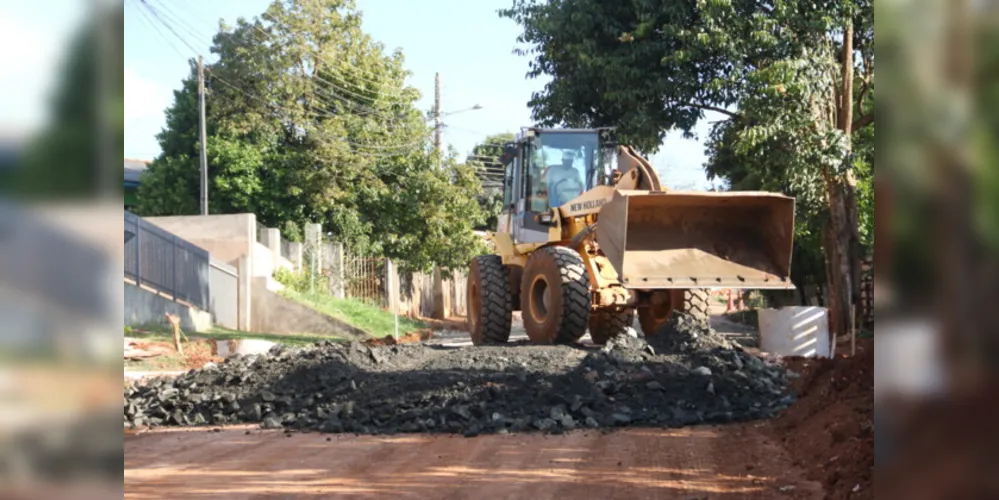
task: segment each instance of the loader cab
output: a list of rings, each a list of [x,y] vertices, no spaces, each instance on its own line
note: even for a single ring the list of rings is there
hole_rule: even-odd
[[[503,156],[504,174],[504,207],[497,230],[512,233],[515,243],[528,243],[547,242],[549,227],[538,220],[538,216],[565,204],[595,186],[608,183],[612,166],[609,161],[615,158],[612,147],[602,129],[551,129],[529,128],[519,133],[516,141],[508,146]]]

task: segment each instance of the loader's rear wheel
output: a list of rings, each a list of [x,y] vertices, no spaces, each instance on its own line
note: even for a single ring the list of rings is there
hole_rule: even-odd
[[[633,324],[634,316],[634,310],[628,310],[623,312],[613,311],[601,311],[591,312],[589,323],[589,330],[592,341],[596,344],[602,345],[607,343],[611,338],[627,334],[629,328]]]
[[[710,317],[709,309],[710,305],[710,289],[685,289],[683,297],[683,311],[700,320],[707,322]]]
[[[651,298],[649,306],[640,308],[638,312],[639,320],[643,333],[647,338],[656,335],[661,327],[668,322],[675,310],[681,310],[700,320],[709,321],[710,294],[708,289],[684,289],[682,290],[672,290],[654,293]]]
[[[510,335],[512,315],[512,297],[507,269],[499,256],[493,255],[477,256],[471,261],[467,285],[467,305],[468,309],[467,322],[471,338],[474,345],[506,343]]]
[[[523,322],[527,334],[534,344],[570,343],[578,341],[586,332],[590,309],[589,277],[581,257],[573,250],[563,247],[544,247],[534,252],[530,257],[525,268],[522,280],[521,298]]]

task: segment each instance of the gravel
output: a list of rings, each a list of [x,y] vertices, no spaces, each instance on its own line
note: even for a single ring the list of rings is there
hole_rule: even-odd
[[[559,433],[583,427],[659,426],[668,427],[748,420],[773,416],[794,400],[785,393],[787,377],[779,365],[769,365],[713,332],[705,323],[678,313],[658,335],[647,340],[624,335],[602,347],[517,345],[455,348],[417,344],[378,346],[324,342],[294,350],[277,346],[265,355],[234,356],[212,367],[192,371],[173,379],[159,378],[124,390],[124,423],[134,427],[183,426],[255,423],[265,427],[307,432],[383,434],[422,432],[458,433],[469,437],[486,433],[529,432]]]

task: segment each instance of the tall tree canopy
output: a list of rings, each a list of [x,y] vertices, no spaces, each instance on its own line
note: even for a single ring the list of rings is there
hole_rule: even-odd
[[[713,125],[707,148],[715,172],[739,185],[776,184],[797,197],[805,212],[819,218],[829,285],[833,328],[841,332],[848,325],[849,309],[859,287],[860,235],[853,135],[873,125],[874,53],[872,0],[666,0],[659,2],[606,2],[598,0],[517,0],[499,14],[517,21],[525,30],[517,40],[529,46],[519,53],[532,56],[529,77],[548,75],[553,79],[530,100],[535,119],[547,126],[617,126],[622,142],[629,142],[647,153],[657,150],[668,131],[678,128],[688,134],[709,110],[725,118]]]
[[[210,50],[219,60],[206,66],[207,138],[210,213],[254,212],[262,223],[282,229],[293,239],[303,222],[318,222],[355,250],[385,254],[417,268],[428,269],[433,262],[447,268],[465,265],[471,256],[472,226],[482,217],[474,198],[480,188],[469,167],[455,165],[453,154],[445,160],[443,169],[436,168],[427,121],[415,105],[420,93],[406,86],[402,52],[385,54],[384,47],[361,30],[361,17],[352,0],[277,0],[261,15],[251,20],[240,18],[234,27],[221,25]],[[199,208],[199,152],[196,73],[193,61],[191,75],[185,79],[166,115],[166,125],[158,137],[163,152],[149,168],[139,192],[141,214],[196,214]],[[414,245],[415,242],[442,239],[439,245]]]

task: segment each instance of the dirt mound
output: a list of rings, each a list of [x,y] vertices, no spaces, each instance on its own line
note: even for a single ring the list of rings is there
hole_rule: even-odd
[[[859,341],[857,357],[841,356],[834,359],[784,358],[786,367],[801,376],[792,381],[792,389],[799,397],[798,402],[786,410],[773,423],[772,428],[787,450],[795,459],[795,464],[807,468],[811,479],[822,482],[830,498],[873,498],[874,434],[873,411],[874,381],[874,355],[873,341]]]
[[[482,433],[536,430],[557,433],[581,427],[601,428],[634,425],[674,427],[702,423],[738,421],[773,416],[794,400],[784,392],[788,380],[780,366],[768,364],[719,338],[706,326],[680,314],[670,325],[680,339],[657,340],[651,345],[640,339],[628,337],[617,339],[600,349],[577,346],[505,346],[454,348],[413,343],[384,346],[360,343],[340,344],[326,342],[299,349],[273,348],[267,355],[232,358],[171,380],[156,380],[125,391],[124,422],[136,426],[260,423],[265,427],[357,433],[456,432],[470,436]]]

